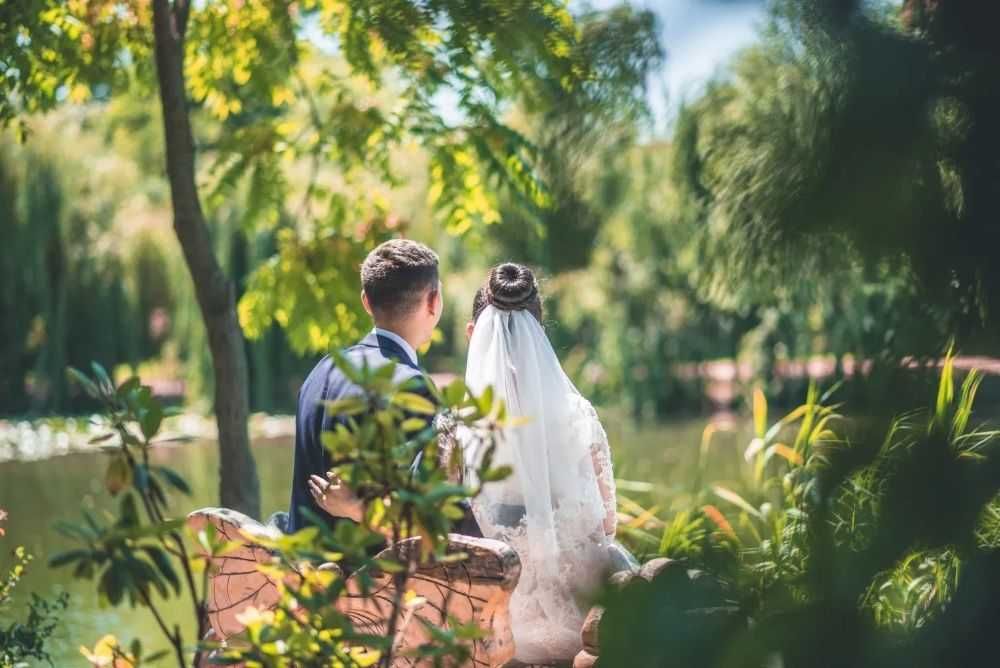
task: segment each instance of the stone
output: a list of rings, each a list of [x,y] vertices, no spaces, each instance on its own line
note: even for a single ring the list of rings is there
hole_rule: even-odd
[[[662,572],[669,568],[684,565],[679,561],[661,557],[649,561],[642,565],[639,571],[639,576],[650,582]]]
[[[595,655],[599,653],[599,625],[604,612],[604,608],[600,606],[593,606],[584,620],[581,635],[584,649],[589,652]]]
[[[636,577],[638,577],[638,573],[633,571],[622,571],[620,572],[614,573],[610,576],[609,581],[611,585],[619,589],[623,588]]]

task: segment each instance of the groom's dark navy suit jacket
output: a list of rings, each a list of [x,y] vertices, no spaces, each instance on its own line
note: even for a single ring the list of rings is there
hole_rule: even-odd
[[[314,501],[308,489],[309,476],[314,474],[324,476],[329,469],[329,456],[321,442],[321,433],[345,421],[341,416],[328,414],[323,403],[361,394],[360,389],[341,372],[330,357],[326,355],[308,376],[299,393],[297,409],[293,479],[288,530],[294,532],[310,524],[301,511],[304,507],[319,517],[323,517],[332,527],[338,519],[329,517]],[[421,379],[412,390],[434,400],[426,378],[417,364],[401,346],[391,339],[372,332],[360,342],[344,351],[344,355],[356,366],[366,364],[373,369],[397,361],[394,376],[395,383],[402,383],[416,378]],[[481,535],[470,510],[466,507],[466,518],[454,529],[462,533]]]

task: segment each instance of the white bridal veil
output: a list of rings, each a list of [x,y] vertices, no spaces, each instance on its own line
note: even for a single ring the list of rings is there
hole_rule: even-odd
[[[504,431],[493,462],[512,466],[514,474],[502,482],[487,484],[473,503],[473,511],[485,536],[507,542],[517,551],[522,563],[522,574],[512,599],[511,612],[517,659],[527,662],[570,657],[581,647],[580,631],[585,612],[580,597],[595,585],[608,565],[608,537],[605,519],[614,512],[614,493],[606,437],[595,412],[565,374],[542,327],[534,317],[524,310],[506,311],[489,304],[479,316],[470,343],[466,380],[471,391],[479,395],[488,385],[506,403],[509,415],[528,419]],[[469,444],[463,444],[467,468],[474,466],[482,455]],[[604,495],[597,481],[603,477]]]

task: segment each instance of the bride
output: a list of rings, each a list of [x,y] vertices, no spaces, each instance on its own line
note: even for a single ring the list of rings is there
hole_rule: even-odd
[[[516,660],[529,664],[572,658],[581,648],[581,629],[586,612],[584,599],[621,557],[621,549],[613,542],[616,526],[615,488],[606,434],[593,407],[578,391],[566,375],[541,325],[542,307],[537,281],[529,268],[509,262],[492,269],[486,283],[475,295],[472,320],[468,325],[470,340],[466,377],[469,390],[478,395],[491,385],[497,398],[504,400],[509,416],[526,418],[505,430],[494,454],[494,466],[511,465],[514,474],[501,482],[487,483],[472,503],[473,513],[485,537],[508,542],[520,556],[522,573],[510,605]],[[459,432],[455,435],[468,477],[483,455],[481,444]]]

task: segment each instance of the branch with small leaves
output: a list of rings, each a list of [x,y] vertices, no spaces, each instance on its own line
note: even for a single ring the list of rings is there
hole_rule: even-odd
[[[165,466],[151,464],[149,455],[164,419],[173,412],[163,407],[148,388],[134,376],[116,386],[103,368],[95,362],[91,376],[70,368],[68,374],[89,396],[100,402],[107,431],[93,439],[110,458],[105,475],[105,487],[110,496],[120,498],[117,519],[108,525],[86,510],[81,524],[62,522],[56,526],[61,533],[80,542],[84,546],[52,556],[51,567],[74,566],[74,577],[96,580],[101,599],[118,606],[127,598],[131,606],[141,605],[150,611],[181,668],[188,666],[188,650],[179,625],[169,623],[155,594],[162,598],[188,597],[200,639],[205,633],[205,576],[203,565],[190,549],[182,532],[183,520],[170,517],[168,491],[189,495],[191,490],[182,475]],[[151,662],[170,652],[166,651],[143,656],[141,642],[136,640],[128,656],[129,665]],[[192,665],[198,665],[200,652],[195,650]]]

